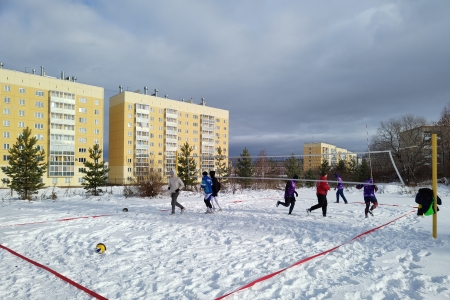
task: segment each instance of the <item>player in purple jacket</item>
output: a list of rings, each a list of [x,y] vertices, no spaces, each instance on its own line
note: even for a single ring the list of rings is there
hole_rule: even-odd
[[[365,184],[359,184],[355,187],[358,189],[364,188],[364,199],[366,206],[365,211],[365,215],[366,219],[368,217],[368,213],[373,216],[372,210],[374,210],[378,205],[377,198],[376,200],[375,194],[378,190],[377,186],[373,184],[373,180],[372,178],[368,178],[364,183]],[[373,204],[372,206],[369,211],[369,208],[371,201]]]
[[[290,216],[292,212],[296,201],[295,196],[298,196],[298,193],[295,191],[296,187],[296,179],[298,179],[298,175],[294,175],[293,178],[295,180],[290,180],[286,183],[284,199],[285,199],[285,202],[283,202],[277,201],[276,208],[280,204],[286,207],[290,205],[289,214]]]
[[[339,196],[341,196],[345,203],[346,204],[348,203],[343,191],[344,191],[344,186],[341,178],[338,173],[335,173],[334,176],[337,180],[337,186],[335,187],[335,191],[337,188],[336,197],[336,202],[334,203],[339,203]]]

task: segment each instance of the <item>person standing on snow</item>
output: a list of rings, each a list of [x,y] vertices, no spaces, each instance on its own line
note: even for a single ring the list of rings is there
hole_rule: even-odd
[[[341,196],[346,204],[348,203],[343,191],[344,191],[344,186],[341,177],[339,177],[338,173],[335,173],[334,176],[337,180],[337,187],[336,186],[335,191],[337,188],[336,196],[336,202],[334,203],[339,203],[339,196]]]
[[[365,212],[365,218],[367,218],[369,212],[371,216],[374,216],[372,212],[378,205],[377,198],[376,200],[375,194],[378,190],[377,186],[373,184],[373,179],[369,177],[365,182],[364,180],[364,184],[360,184],[356,185],[356,188],[359,189],[364,188],[364,200],[366,205]],[[369,208],[371,201],[373,204],[372,206],[369,211]]]
[[[322,172],[320,177],[316,184],[316,193],[318,201],[318,204],[315,205],[306,210],[307,214],[310,215],[313,210],[320,208],[322,208],[323,217],[326,217],[327,207],[327,199],[326,197],[327,193],[330,189],[327,179],[327,174],[323,172]]]
[[[207,207],[206,214],[211,214],[213,213],[211,204],[212,190],[212,185],[213,187],[212,181],[210,177],[208,177],[208,173],[205,171],[201,174],[203,175],[202,180],[201,187],[204,191],[205,196],[204,197],[204,201]]]
[[[298,179],[298,175],[294,175],[293,178],[295,180],[290,180],[286,183],[284,196],[285,202],[283,202],[277,201],[276,208],[280,204],[286,207],[290,206],[289,213],[287,214],[291,215],[292,212],[295,205],[296,200],[295,196],[299,197],[298,196],[298,193],[295,191],[296,187],[296,179]]]
[[[216,203],[219,209],[219,211],[222,211],[218,201],[218,194],[220,190],[220,184],[218,180],[215,176],[215,170],[214,172],[213,170],[209,172],[212,182],[212,194],[211,201],[213,211],[215,208],[214,202]]]
[[[171,215],[175,215],[175,206],[179,207],[181,210],[180,214],[181,213],[183,213],[185,209],[182,205],[177,202],[177,198],[179,194],[180,190],[184,188],[184,184],[180,178],[176,176],[175,172],[176,171],[172,170],[169,172],[170,176],[168,186],[168,190],[172,191],[171,192],[171,200],[172,210]]]

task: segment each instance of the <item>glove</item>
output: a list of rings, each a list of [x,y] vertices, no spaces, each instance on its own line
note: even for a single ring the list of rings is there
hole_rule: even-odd
[[[180,190],[181,189],[176,189],[175,191],[177,194]]]
[[[298,197],[298,194],[295,190],[294,192],[297,197]]]
[[[169,185],[168,190],[170,190],[170,186]]]

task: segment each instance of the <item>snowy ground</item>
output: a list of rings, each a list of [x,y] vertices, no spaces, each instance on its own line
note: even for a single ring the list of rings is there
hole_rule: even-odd
[[[58,200],[41,200],[30,202],[5,197],[9,190],[0,190],[0,226],[0,244],[71,279],[75,282],[109,299],[214,299],[234,291],[259,278],[287,268],[279,274],[229,296],[224,299],[450,299],[450,188],[439,186],[439,194],[443,201],[438,217],[438,239],[432,238],[432,217],[420,218],[413,212],[414,191],[394,186],[385,186],[377,196],[380,205],[375,211],[375,217],[364,219],[362,190],[351,189],[344,192],[350,204],[335,203],[335,192],[331,190],[328,196],[328,215],[324,219],[319,209],[307,216],[305,210],[316,203],[315,189],[303,188],[298,190],[299,196],[293,215],[287,215],[288,208],[275,206],[276,201],[282,199],[283,191],[246,191],[235,194],[221,194],[220,202],[224,210],[213,215],[204,215],[205,208],[200,194],[183,192],[178,201],[187,207],[184,214],[169,215],[169,195],[156,199],[124,198],[119,187],[100,197],[86,198],[63,189],[58,190]],[[65,282],[53,274],[14,255],[4,249],[0,249],[0,299],[93,299],[87,293]],[[95,253],[96,243],[104,243],[108,250],[103,254]],[[360,234],[396,219],[400,219],[353,240]],[[335,250],[293,266],[296,263],[338,246]],[[63,219],[97,215],[110,215],[95,218]],[[121,211],[125,206],[130,212]]]

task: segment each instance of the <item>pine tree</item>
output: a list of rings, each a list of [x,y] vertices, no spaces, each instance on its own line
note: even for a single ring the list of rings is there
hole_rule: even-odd
[[[327,159],[324,159],[322,163],[319,168],[319,174],[328,174],[330,172],[331,168]]]
[[[190,156],[193,150],[193,146],[189,146],[188,142],[184,142],[186,143],[181,147],[180,152],[178,156],[178,177],[182,180],[186,187],[193,186],[197,183],[197,164],[194,157]]]
[[[226,162],[227,156],[223,155],[223,150],[220,146],[216,149],[218,154],[215,158],[216,173],[216,177],[220,178],[220,182],[226,183],[227,181],[224,177],[228,177],[229,175],[229,169]]]
[[[305,174],[305,179],[308,180],[314,180],[316,179],[314,175],[314,171],[313,173],[312,169],[308,169],[306,173]],[[315,186],[315,182],[313,181],[306,181],[305,185],[308,187],[313,187]]]
[[[45,157],[45,151],[38,146],[36,137],[31,137],[31,130],[27,127],[18,138],[16,142],[8,152],[9,154],[8,167],[2,167],[2,171],[11,179],[8,184],[11,189],[16,191],[22,199],[27,200],[25,199],[31,200],[33,194],[37,194],[37,191],[44,186],[42,179],[43,175],[47,169],[48,164],[44,163]]]
[[[290,158],[286,160],[284,164],[287,177],[287,178],[292,179],[296,174],[300,179],[302,176],[302,165],[300,160],[295,157],[293,153],[292,154]]]
[[[82,183],[85,189],[93,195],[97,196],[103,191],[99,187],[107,185],[108,176],[107,174],[110,169],[105,167],[105,161],[100,161],[102,158],[102,151],[97,143],[93,147],[88,149],[89,154],[89,158],[93,160],[92,162],[88,160],[84,163],[85,168],[80,171],[86,175],[82,178],[86,181]]]
[[[236,168],[237,168],[237,173],[238,177],[252,177],[253,175],[253,170],[252,159],[249,152],[246,147],[245,147],[240,155],[242,157],[238,159],[238,160]],[[250,187],[251,183],[251,179],[239,179],[239,183],[243,186],[242,187],[246,188]]]

